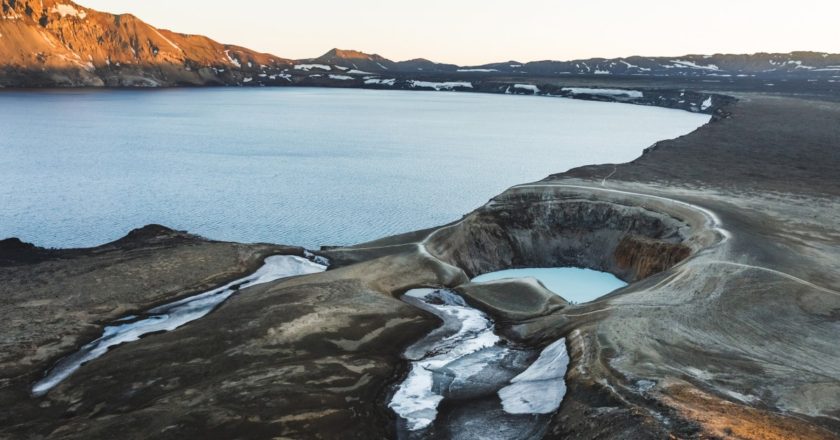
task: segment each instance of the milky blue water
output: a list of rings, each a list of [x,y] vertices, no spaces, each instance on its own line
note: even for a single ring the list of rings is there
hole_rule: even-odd
[[[472,282],[485,282],[503,279],[518,278],[534,278],[538,280],[548,289],[570,302],[579,304],[594,300],[628,284],[609,273],[589,269],[566,267],[558,268],[535,268],[511,269],[488,273],[473,278]]]
[[[314,247],[325,244],[350,244],[453,221],[512,185],[531,181],[584,164],[627,162],[656,141],[685,134],[708,121],[708,116],[657,108],[550,98],[462,93],[281,88],[275,89],[181,89],[146,91],[119,90],[0,92],[0,237],[16,236],[46,247],[93,246],[119,238],[132,229],[153,222],[223,240],[285,243]]]

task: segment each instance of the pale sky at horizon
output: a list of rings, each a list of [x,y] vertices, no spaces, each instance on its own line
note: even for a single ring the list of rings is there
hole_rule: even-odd
[[[515,60],[523,62],[546,59],[565,60],[581,58],[644,55],[674,56],[688,54],[782,52],[801,50],[840,52],[840,25],[835,24],[840,12],[840,2],[827,0],[801,0],[791,6],[791,2],[747,0],[709,0],[690,2],[670,0],[638,0],[634,2],[611,0],[568,1],[534,0],[505,1],[499,0],[427,0],[420,2],[404,2],[373,0],[301,2],[254,0],[235,3],[192,0],[78,0],[80,5],[107,12],[133,14],[154,26],[184,33],[206,35],[220,42],[234,44],[292,59],[317,57],[333,47],[376,53],[396,61],[421,57],[441,62],[469,65]]]

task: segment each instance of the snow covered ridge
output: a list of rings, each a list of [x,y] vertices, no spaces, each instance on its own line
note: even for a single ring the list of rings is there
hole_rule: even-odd
[[[66,4],[57,4],[49,11],[52,13],[57,13],[63,18],[69,16],[75,17],[81,19],[86,18],[87,14],[85,11],[76,9],[74,6]]]
[[[322,64],[299,64],[294,66],[294,69],[297,70],[309,71],[315,69],[327,71],[332,71],[331,66]]]
[[[473,86],[471,82],[431,82],[425,81],[409,80],[409,87],[414,88],[432,88],[438,91],[445,90],[453,90],[456,88],[468,88],[472,90]]]
[[[583,94],[618,97],[641,98],[644,96],[642,92],[634,90],[614,89],[588,88],[562,88],[561,90],[575,95],[579,94]]]

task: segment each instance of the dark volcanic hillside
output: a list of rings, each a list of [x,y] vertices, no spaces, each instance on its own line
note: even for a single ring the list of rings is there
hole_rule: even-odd
[[[791,53],[760,53],[748,55],[719,54],[711,55],[689,55],[674,57],[642,57],[638,56],[609,59],[597,58],[569,61],[541,61],[526,63],[511,62],[490,64],[473,68],[510,74],[547,75],[618,75],[676,77],[733,77],[786,78],[840,78],[840,55],[814,52],[793,52]]]
[[[405,61],[395,62],[376,54],[369,54],[353,50],[344,50],[335,48],[318,58],[299,61],[303,63],[310,63],[337,66],[339,71],[343,68],[373,73],[402,72],[456,72],[460,67],[450,64],[443,64],[420,58]]]
[[[2,13],[0,21],[0,85],[13,86],[152,86],[237,84],[244,81],[247,77],[261,75],[279,75],[281,71],[290,67],[291,62],[269,54],[258,53],[242,47],[221,44],[202,36],[181,34],[154,28],[130,14],[114,15],[85,8],[66,0],[2,0]],[[275,80],[282,81],[282,77],[275,76]]]

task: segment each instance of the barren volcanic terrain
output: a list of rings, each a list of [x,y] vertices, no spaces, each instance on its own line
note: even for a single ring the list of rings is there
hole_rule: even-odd
[[[117,349],[88,364],[42,397],[31,397],[30,388],[56,360],[92,338],[104,322],[244,275],[270,253],[302,253],[301,249],[210,242],[160,227],[147,227],[118,242],[94,250],[48,251],[10,240],[1,244],[4,354],[0,370],[0,400],[6,409],[0,420],[0,435],[14,438],[201,437],[372,438],[395,436],[395,416],[386,406],[390,394],[406,370],[403,349],[437,326],[436,318],[397,299],[400,294],[415,287],[451,287],[496,320],[499,333],[514,342],[536,348],[566,336],[571,356],[566,397],[545,432],[545,438],[837,438],[840,433],[840,348],[836,343],[840,313],[840,232],[837,228],[840,188],[835,172],[840,166],[840,106],[831,99],[808,99],[730,91],[731,99],[708,125],[682,138],[660,142],[632,163],[583,167],[536,182],[513,187],[456,223],[351,247],[320,251],[333,262],[328,272],[287,279],[246,289],[204,318],[172,332],[151,336]],[[501,288],[468,283],[471,276],[499,269],[531,266],[578,266],[611,272],[631,285],[595,302],[577,306],[543,297],[527,283],[510,282]],[[441,420],[456,420],[466,408],[441,407]]]
[[[155,29],[130,15],[111,15],[56,0],[2,0],[0,23],[0,87],[28,87],[230,85],[290,85],[539,95],[665,107],[712,115],[712,122],[685,136],[656,143],[631,163],[588,165],[511,188],[451,224],[347,247],[326,246],[312,251],[290,246],[218,242],[158,225],[147,225],[112,243],[88,249],[46,249],[11,238],[0,243],[0,439],[169,438],[477,438],[514,418],[487,409],[497,391],[442,402],[429,429],[406,432],[389,403],[411,368],[405,350],[450,324],[401,297],[413,288],[447,289],[429,301],[473,308],[495,343],[533,355],[547,348],[567,347],[566,394],[557,410],[526,420],[525,438],[840,439],[840,102],[837,85],[840,56],[826,53],[723,55],[502,63],[464,68],[421,59],[399,62],[354,51],[334,50],[319,58],[293,61],[196,36]],[[143,335],[88,362],[52,388],[32,388],[64,359],[121,326],[167,318],[173,304],[189,308],[223,285],[232,296],[209,313],[175,330]],[[469,282],[477,275],[504,269],[563,266],[587,268],[613,274],[628,285],[590,303],[573,304],[531,281]],[[255,272],[272,255],[320,265],[318,272],[252,284],[237,281]]]

